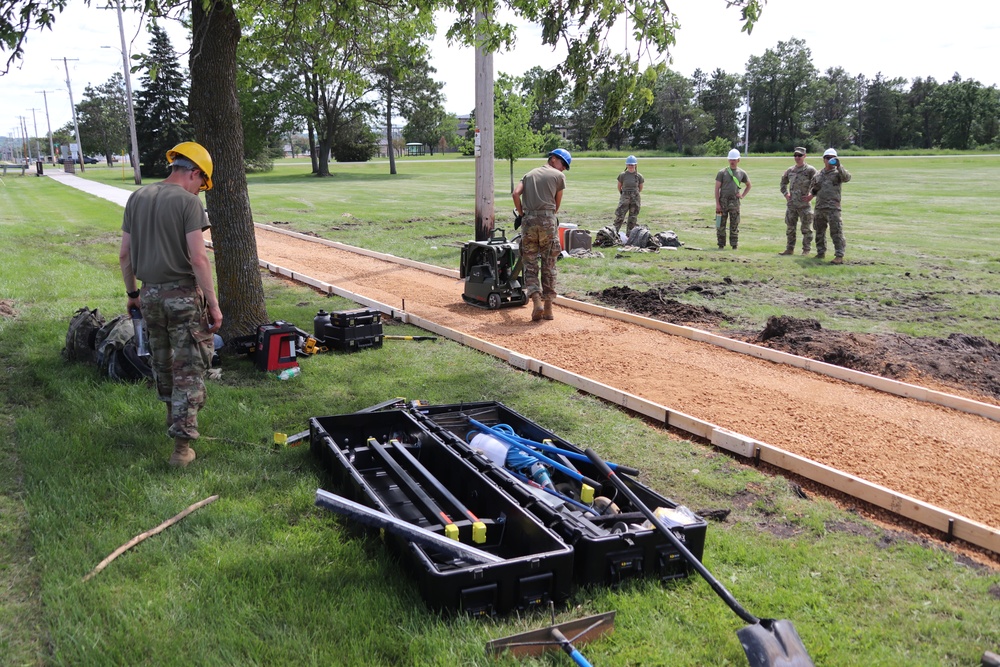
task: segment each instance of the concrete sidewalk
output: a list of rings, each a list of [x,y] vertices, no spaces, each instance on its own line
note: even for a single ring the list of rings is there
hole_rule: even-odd
[[[124,207],[133,190],[127,190],[96,182],[57,170],[47,170],[45,176],[69,186],[117,204]]]

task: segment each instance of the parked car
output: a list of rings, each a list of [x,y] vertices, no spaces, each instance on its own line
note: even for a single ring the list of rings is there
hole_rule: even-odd
[[[84,159],[84,163],[87,164],[96,164],[99,162],[98,158],[94,157],[85,156]]]

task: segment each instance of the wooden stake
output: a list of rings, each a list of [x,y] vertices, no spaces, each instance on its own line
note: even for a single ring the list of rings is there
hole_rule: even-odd
[[[172,518],[163,522],[153,529],[140,534],[133,538],[128,542],[121,546],[97,565],[92,571],[83,578],[83,582],[87,581],[109,565],[114,560],[123,553],[148,538],[160,532],[181,520],[193,512],[213,502],[218,499],[219,495],[213,495],[190,506]]]

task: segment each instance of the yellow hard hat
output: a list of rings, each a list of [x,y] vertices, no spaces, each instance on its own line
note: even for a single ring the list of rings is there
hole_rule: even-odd
[[[212,159],[207,150],[202,146],[195,142],[182,142],[166,152],[166,156],[168,164],[172,164],[176,158],[181,157],[186,158],[195,164],[197,168],[201,170],[205,176],[205,182],[199,190],[204,191],[212,189],[213,185],[212,181],[213,165]]]

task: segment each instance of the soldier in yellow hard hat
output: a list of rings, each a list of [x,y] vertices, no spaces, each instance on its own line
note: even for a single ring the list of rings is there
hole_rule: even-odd
[[[167,405],[168,435],[174,439],[174,450],[169,462],[175,466],[186,466],[196,457],[189,443],[198,437],[197,414],[205,402],[204,373],[214,353],[214,334],[222,325],[222,315],[213,285],[212,269],[204,243],[203,232],[210,225],[198,193],[212,188],[213,163],[208,151],[198,143],[184,141],[165,153],[172,171],[164,181],[140,188],[130,196],[125,208],[120,249],[120,264],[127,295],[127,310],[140,309],[146,325],[158,398]],[[142,280],[141,290],[136,281]]]

